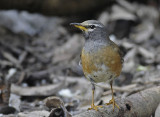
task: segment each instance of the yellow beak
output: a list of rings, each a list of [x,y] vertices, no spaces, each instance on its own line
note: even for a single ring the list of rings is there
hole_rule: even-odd
[[[72,25],[84,31],[87,31],[87,28],[85,27],[80,23],[72,23],[69,25]]]

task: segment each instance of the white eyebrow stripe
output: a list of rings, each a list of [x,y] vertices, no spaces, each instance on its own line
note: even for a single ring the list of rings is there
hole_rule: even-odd
[[[94,25],[98,27],[103,27],[101,25],[97,24],[90,24],[87,26],[91,26]]]

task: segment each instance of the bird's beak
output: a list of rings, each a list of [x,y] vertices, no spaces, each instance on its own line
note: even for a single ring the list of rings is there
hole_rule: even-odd
[[[80,23],[70,23],[70,25],[72,25],[82,30],[83,31],[87,31],[87,28]]]

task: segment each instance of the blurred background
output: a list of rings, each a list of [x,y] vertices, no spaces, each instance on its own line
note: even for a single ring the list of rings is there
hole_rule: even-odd
[[[82,22],[86,20],[95,19],[106,25],[109,36],[120,47],[124,54],[124,61],[123,70],[120,77],[114,81],[114,89],[116,97],[121,98],[125,97],[142,90],[160,85],[160,4],[160,0],[77,0],[20,0],[1,0],[0,3],[0,117],[13,117],[17,115],[20,117],[28,116],[39,117],[39,115],[46,117],[50,115],[50,117],[63,116],[64,112],[73,115],[80,113],[90,107],[91,101],[91,84],[84,78],[82,70],[79,64],[81,49],[85,41],[81,32],[75,28],[70,26],[69,23],[76,22]],[[108,83],[102,83],[101,86],[97,86],[95,97],[96,104],[103,104],[111,99],[111,91]],[[58,102],[54,100],[59,100],[58,104],[54,102]],[[62,109],[62,106],[67,109]],[[61,107],[56,105],[62,105]]]

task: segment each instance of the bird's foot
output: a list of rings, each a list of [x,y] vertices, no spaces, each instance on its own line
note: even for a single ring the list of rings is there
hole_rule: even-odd
[[[108,105],[113,104],[113,112],[115,107],[116,106],[119,110],[120,108],[116,103],[114,98],[113,98],[109,101],[110,102],[105,104]]]
[[[98,111],[98,108],[102,108],[104,106],[96,106],[93,104],[92,103],[91,108],[88,108],[88,110],[92,110],[93,109],[97,111]]]

